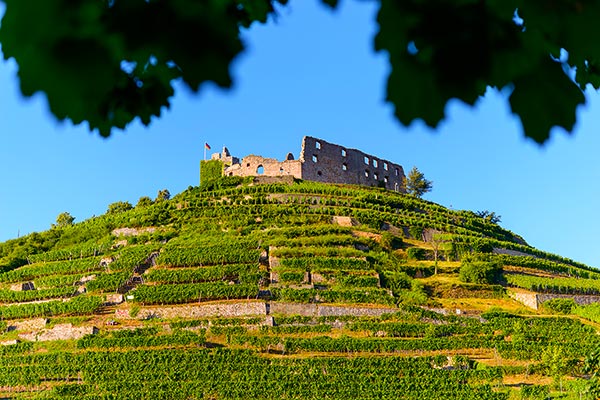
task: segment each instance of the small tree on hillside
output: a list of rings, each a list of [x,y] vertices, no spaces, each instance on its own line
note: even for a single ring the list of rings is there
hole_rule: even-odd
[[[482,210],[484,211],[480,211],[474,212],[477,216],[487,220],[492,223],[495,224],[499,224],[501,221],[501,216],[495,213],[496,212],[491,212],[487,210]]]
[[[67,212],[63,212],[58,215],[56,219],[56,223],[51,226],[56,227],[64,227],[68,226],[73,225],[75,218],[71,214]]]
[[[405,181],[405,186],[408,194],[420,198],[424,194],[431,191],[432,189],[433,182],[426,179],[423,173],[419,171],[417,167],[413,167],[410,171]]]
[[[132,209],[134,207],[128,202],[118,201],[120,202],[116,202],[109,205],[107,210],[107,214],[114,214],[124,212]]]
[[[151,198],[147,196],[144,196],[140,197],[136,206],[137,207],[145,207],[149,206],[153,204],[153,202]]]
[[[434,255],[434,274],[437,275],[438,271],[438,264],[439,252],[442,248],[446,242],[446,239],[441,232],[435,230],[431,236],[430,243],[432,247]]]
[[[157,193],[156,201],[170,200],[171,195],[168,189],[162,189],[164,190],[159,190],[158,195]]]

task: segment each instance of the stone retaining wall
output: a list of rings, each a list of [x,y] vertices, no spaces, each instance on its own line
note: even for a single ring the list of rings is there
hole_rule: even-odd
[[[167,319],[176,318],[192,318],[215,317],[236,317],[254,315],[267,315],[266,305],[264,302],[252,301],[254,302],[232,303],[206,304],[179,306],[167,306],[142,308],[135,318],[139,319],[158,318],[163,318]],[[116,318],[127,319],[131,319],[128,309],[120,309],[115,312]]]
[[[582,305],[586,305],[600,302],[600,296],[584,295],[553,294],[527,293],[520,293],[508,291],[509,296],[529,307],[537,310],[542,303],[554,299],[573,299],[575,303]]]
[[[343,316],[347,315],[354,316],[379,316],[386,313],[391,313],[398,312],[398,309],[394,308],[359,307],[322,305],[314,304],[288,303],[279,303],[275,302],[270,304],[270,314],[299,315],[316,317],[325,316]]]
[[[51,329],[47,329],[37,332],[25,333],[19,334],[19,338],[31,341],[44,341],[67,340],[74,340],[79,339],[88,334],[95,334],[99,331],[96,327],[90,326],[73,327],[69,322],[65,324],[57,324]]]
[[[312,304],[290,303],[251,301],[252,302],[187,305],[183,306],[166,306],[142,308],[134,319],[162,318],[166,319],[177,318],[233,317],[281,314],[288,315],[299,315],[315,317],[326,316],[342,316],[346,315],[361,316],[379,316],[383,314],[397,312],[396,308],[337,306]],[[118,309],[115,313],[115,318],[126,319],[132,319],[128,309]]]

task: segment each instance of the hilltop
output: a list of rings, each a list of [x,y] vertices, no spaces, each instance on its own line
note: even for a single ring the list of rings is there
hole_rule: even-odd
[[[576,399],[595,398],[599,318],[600,270],[533,248],[522,237],[471,211],[459,211],[382,188],[310,182],[255,184],[252,177],[223,177],[192,187],[169,200],[145,201],[132,208],[112,204],[108,213],[76,224],[67,224],[0,244],[0,309],[2,333],[0,337],[0,394],[10,398],[229,399],[384,398],[478,399],[545,398],[550,395]]]

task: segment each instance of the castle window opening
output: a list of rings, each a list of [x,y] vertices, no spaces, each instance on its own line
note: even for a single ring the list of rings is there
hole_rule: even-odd
[[[384,183],[386,183],[387,184],[389,180],[390,179],[386,176],[384,176]]]
[[[365,170],[365,177],[368,178],[369,176],[369,171],[367,170]]]
[[[250,167],[250,163],[248,163],[247,162],[246,167]]]
[[[395,175],[398,176],[399,174],[399,170],[397,167],[395,170]]]
[[[374,176],[374,180],[378,180],[378,174],[376,173],[374,173],[373,178]]]
[[[343,171],[347,171],[347,167],[348,168],[346,163],[343,163],[342,165],[342,169]]]
[[[388,170],[388,166],[387,162],[384,162],[383,167],[386,172]]]
[[[378,166],[378,161],[375,159],[372,160],[373,166],[375,168],[379,167]]]
[[[345,149],[341,149],[341,153],[342,157],[346,157],[347,154]]]
[[[321,149],[321,143],[317,141],[316,143],[315,141],[315,148],[317,149]]]
[[[320,171],[318,171],[317,174],[318,176],[322,176],[322,172]]]
[[[313,155],[312,157],[312,161],[315,163],[319,162],[318,161],[318,159],[317,155]]]
[[[398,183],[395,183],[394,189],[397,193],[399,191],[399,187]]]
[[[279,173],[282,174],[284,173],[284,169],[281,167],[280,166]]]
[[[364,163],[367,165],[369,165],[369,159],[366,155],[364,158]]]
[[[257,175],[261,175],[264,174],[264,169],[263,165],[259,165],[257,168],[257,172],[256,170]]]

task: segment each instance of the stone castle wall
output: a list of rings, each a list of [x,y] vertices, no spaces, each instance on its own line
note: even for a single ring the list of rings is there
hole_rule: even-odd
[[[302,165],[302,179],[319,182],[330,183],[355,184],[369,186],[385,185],[388,190],[401,191],[404,175],[403,168],[399,165],[365,153],[355,149],[350,149],[312,137],[304,137],[300,159],[304,161]]]
[[[302,164],[300,160],[287,160],[280,162],[277,159],[261,157],[261,156],[250,155],[243,158],[240,164],[233,164],[230,166],[225,168],[224,175],[229,176],[292,176],[299,179],[302,179]]]
[[[355,149],[350,149],[312,137],[307,136],[303,138],[300,156],[296,161],[290,152],[284,161],[253,155],[246,156],[240,162],[226,163],[223,175],[230,176],[256,176],[289,177],[313,181],[328,183],[353,184],[369,186],[383,186],[388,190],[403,191],[404,170],[402,166]],[[228,151],[224,148],[223,155],[217,153],[213,155],[212,159],[231,160],[238,161],[229,155]]]

